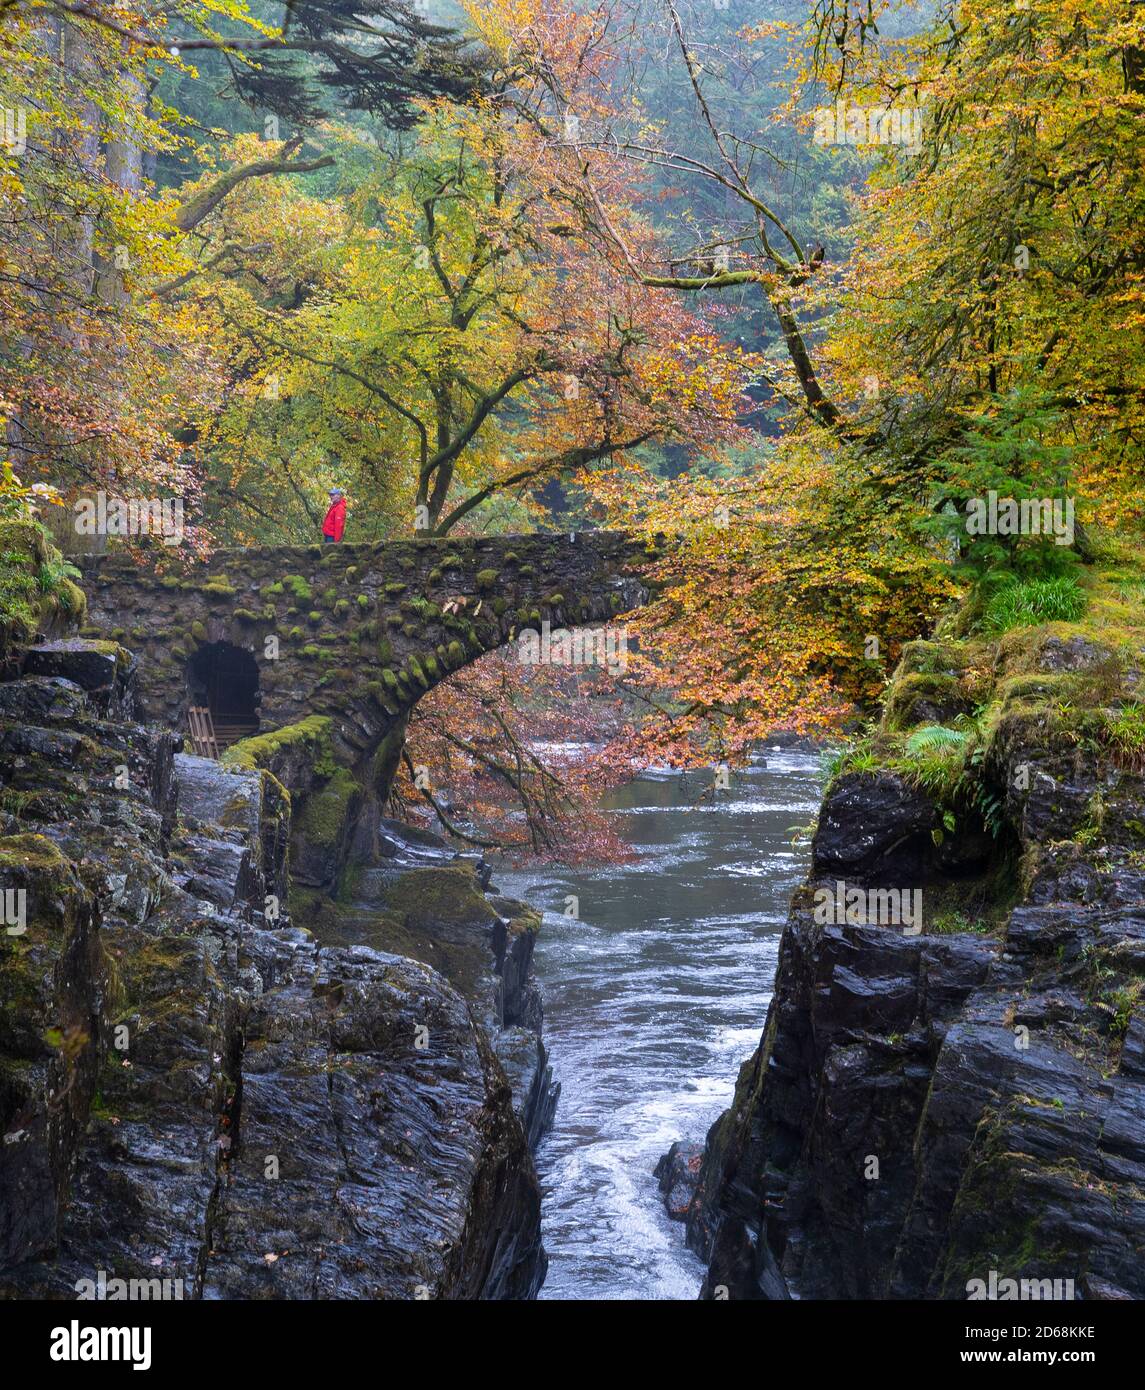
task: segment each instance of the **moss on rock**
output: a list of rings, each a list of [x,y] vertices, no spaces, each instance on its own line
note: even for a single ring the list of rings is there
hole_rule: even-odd
[[[893,684],[887,698],[884,716],[884,729],[889,732],[904,730],[922,725],[951,723],[959,714],[970,712],[971,704],[963,693],[957,680],[953,676],[916,673],[903,676]]]
[[[361,789],[348,769],[338,767],[322,788],[307,797],[296,823],[297,834],[311,845],[320,849],[331,850],[339,844],[347,827],[353,806],[361,793]]]

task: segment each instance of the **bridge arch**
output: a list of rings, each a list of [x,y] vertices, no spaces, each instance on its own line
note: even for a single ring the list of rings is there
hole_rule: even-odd
[[[551,630],[617,620],[646,600],[647,566],[660,545],[616,531],[234,550],[221,550],[202,560],[159,546],[151,555],[115,551],[82,564],[90,624],[83,635],[112,638],[136,654],[137,713],[146,721],[182,732],[186,718],[189,674],[209,669],[212,649],[246,651],[257,677],[259,731],[224,754],[274,773],[296,800],[296,823],[306,835],[307,805],[322,806],[312,834],[339,823],[338,842],[306,857],[337,872],[353,844],[361,855],[395,773],[408,716],[419,699],[451,673],[548,621]]]

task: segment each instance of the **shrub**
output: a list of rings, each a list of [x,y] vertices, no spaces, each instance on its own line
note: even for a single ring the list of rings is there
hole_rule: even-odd
[[[1118,710],[1106,712],[1104,720],[1104,736],[1111,749],[1115,762],[1127,769],[1138,772],[1145,771],[1145,705],[1137,703],[1125,706]]]
[[[1002,633],[1015,627],[1053,621],[1076,622],[1082,615],[1086,606],[1086,598],[1076,580],[1068,575],[1056,578],[1012,581],[997,590],[988,600],[983,617],[983,625],[989,632]]]

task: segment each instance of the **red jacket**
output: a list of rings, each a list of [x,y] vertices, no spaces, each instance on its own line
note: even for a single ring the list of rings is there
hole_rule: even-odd
[[[331,537],[335,542],[340,542],[343,536],[346,513],[346,502],[344,498],[340,498],[332,503],[326,515],[323,525],[323,535]]]

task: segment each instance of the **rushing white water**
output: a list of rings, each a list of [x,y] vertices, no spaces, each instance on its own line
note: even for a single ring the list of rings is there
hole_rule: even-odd
[[[749,768],[731,775],[731,787],[693,808],[708,776],[647,775],[614,795],[611,807],[640,856],[634,864],[570,871],[496,872],[498,888],[546,910],[535,961],[546,1004],[545,1035],[562,1093],[553,1130],[543,1142],[537,1158],[544,1193],[543,1228],[550,1264],[542,1299],[694,1299],[702,1277],[702,1265],[684,1246],[682,1226],[667,1218],[651,1169],[676,1138],[698,1142],[731,1098],[738,1067],[758,1042],[774,979],[779,939],[789,896],[806,872],[806,848],[792,848],[792,827],[811,821],[818,804],[819,760],[812,754],[766,749]],[[569,895],[579,898],[579,918],[564,915]]]

